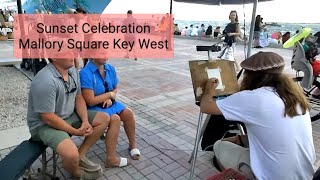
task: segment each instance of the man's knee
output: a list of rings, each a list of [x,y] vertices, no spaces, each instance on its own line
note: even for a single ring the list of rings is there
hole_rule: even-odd
[[[70,139],[66,139],[59,143],[56,149],[56,152],[59,154],[63,161],[73,162],[77,162],[79,159],[79,155],[77,146],[75,145],[73,141],[69,138]]]

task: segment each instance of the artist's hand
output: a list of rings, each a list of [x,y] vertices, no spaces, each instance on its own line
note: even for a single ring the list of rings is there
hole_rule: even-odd
[[[106,108],[110,107],[112,104],[112,103],[111,99],[106,100],[103,104],[103,107]]]
[[[216,87],[218,86],[219,82],[217,78],[212,78],[208,79],[208,80],[206,84],[205,91],[206,95],[207,94],[213,91],[215,92]]]

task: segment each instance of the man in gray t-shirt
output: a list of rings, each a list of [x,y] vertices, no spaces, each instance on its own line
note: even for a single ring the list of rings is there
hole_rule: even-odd
[[[81,91],[79,75],[78,71],[74,67],[73,59],[51,59],[49,64],[40,71],[34,78],[30,87],[27,117],[28,126],[31,134],[31,139],[35,141],[40,141],[54,150],[59,154],[62,159],[62,163],[63,167],[76,177],[80,177],[86,179],[95,179],[101,176],[101,166],[90,161],[85,155],[90,148],[100,137],[105,131],[108,126],[108,130],[106,140],[107,150],[107,154],[116,154],[116,147],[120,126],[120,121],[110,122],[110,118],[107,114],[93,111],[87,111],[86,104],[82,96]],[[79,150],[73,141],[71,140],[70,135],[83,136],[85,139]],[[105,96],[113,96],[110,93]]]

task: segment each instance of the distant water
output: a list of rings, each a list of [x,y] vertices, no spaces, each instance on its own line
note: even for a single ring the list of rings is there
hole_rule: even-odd
[[[288,31],[293,35],[297,33],[295,32],[303,27],[307,27],[312,29],[312,32],[313,34],[319,31],[320,31],[320,24],[311,24],[303,23],[299,24],[289,23],[277,23],[282,26],[281,27],[275,26],[266,26],[268,34],[273,34],[271,33],[280,31],[283,34]],[[179,29],[182,29],[187,26],[189,27],[192,23],[195,28],[195,26],[199,26],[199,28],[201,24],[204,24],[206,28],[210,25],[212,25],[213,29],[215,29],[215,27],[220,26],[222,31],[229,22],[225,21],[189,21],[175,20],[175,23],[177,23],[179,27]],[[240,25],[242,29],[244,26],[246,30],[246,34],[249,34],[251,24],[250,23],[252,22],[246,22],[245,26],[243,22],[240,22]]]

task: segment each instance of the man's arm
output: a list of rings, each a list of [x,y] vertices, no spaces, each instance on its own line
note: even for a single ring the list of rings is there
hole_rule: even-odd
[[[87,110],[86,103],[82,95],[83,94],[78,94],[76,95],[75,106],[76,112],[82,121],[83,122],[88,122],[88,115]]]
[[[212,78],[210,79],[209,79],[206,85],[206,87],[203,95],[202,96],[200,104],[200,111],[207,114],[218,115],[222,115],[222,114],[217,105],[215,100],[213,98],[216,94],[216,88],[218,84],[219,83],[217,79],[213,78]]]
[[[57,93],[56,86],[53,80],[48,80],[44,81],[43,79],[37,79],[32,82],[30,89],[30,93],[33,104],[32,103],[33,110],[34,112],[39,113],[41,119],[44,123],[53,128],[67,132],[67,133],[77,135],[78,131],[72,127],[61,118],[55,114],[56,100]],[[43,82],[41,83],[38,82]]]
[[[55,114],[53,113],[40,113],[40,116],[44,123],[48,124],[47,125],[56,129],[64,131],[72,135],[80,135],[80,134],[79,130],[76,129],[71,126],[65,121]]]

